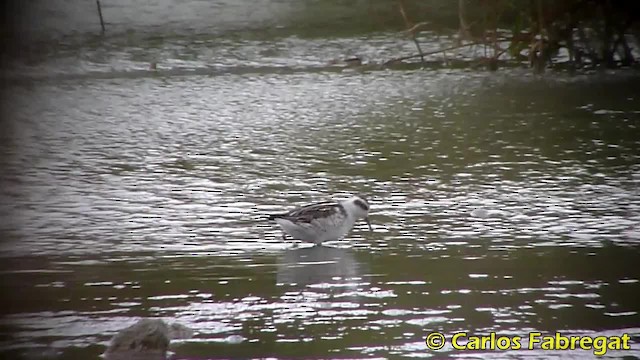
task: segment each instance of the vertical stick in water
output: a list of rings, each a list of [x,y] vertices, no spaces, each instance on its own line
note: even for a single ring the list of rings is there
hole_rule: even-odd
[[[102,14],[100,0],[96,0],[98,11],[101,26],[102,32],[103,35],[105,32],[105,27],[103,19],[103,15]]]
[[[424,56],[419,43],[417,39],[418,24],[414,25],[410,20],[405,10],[404,0],[398,0],[400,11],[405,21],[408,31],[412,38],[417,48],[418,52],[420,56],[423,67],[425,63]]]

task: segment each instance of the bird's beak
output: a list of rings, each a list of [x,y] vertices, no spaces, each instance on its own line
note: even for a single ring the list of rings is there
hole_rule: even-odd
[[[372,226],[368,217],[366,217],[365,220],[369,228],[370,232],[373,232]]]

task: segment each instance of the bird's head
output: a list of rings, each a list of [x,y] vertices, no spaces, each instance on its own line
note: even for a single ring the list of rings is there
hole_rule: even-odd
[[[347,211],[349,211],[355,219],[365,219],[370,231],[373,231],[371,224],[369,220],[368,215],[370,208],[369,204],[365,197],[361,195],[356,195],[345,201],[345,205],[347,205]]]

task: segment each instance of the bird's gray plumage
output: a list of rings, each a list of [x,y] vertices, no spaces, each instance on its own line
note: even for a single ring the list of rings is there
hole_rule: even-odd
[[[277,218],[286,219],[294,222],[309,223],[316,219],[329,217],[339,213],[343,216],[347,216],[345,209],[340,203],[330,202],[323,202],[305,206],[283,214],[275,214],[269,216],[269,220],[279,219]]]
[[[371,227],[367,217],[369,209],[368,203],[364,197],[358,196],[354,196],[349,199],[338,202],[323,202],[305,206],[285,213],[270,215],[269,219],[274,220],[279,224],[285,233],[296,239],[304,241],[313,242],[317,244],[327,240],[337,240],[347,234],[352,228],[356,220],[364,218]]]

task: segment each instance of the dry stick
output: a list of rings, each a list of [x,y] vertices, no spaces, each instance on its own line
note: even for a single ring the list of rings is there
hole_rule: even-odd
[[[449,66],[449,62],[447,57],[446,50],[443,50],[442,53],[443,54],[443,58],[445,66]],[[441,44],[440,39],[440,37],[438,37],[438,43]]]
[[[420,28],[427,25],[429,23],[427,22],[421,22],[417,23],[410,28],[401,32],[406,33],[412,34],[418,31],[419,31]]]
[[[545,49],[544,38],[546,34],[543,13],[543,5],[542,0],[537,0],[537,7],[539,27],[540,36],[539,40],[540,48],[539,52],[541,57],[542,63],[539,62],[540,70],[543,70],[545,65],[546,65],[547,59],[545,59],[545,54],[546,50]]]
[[[405,21],[407,27],[411,30],[415,30],[415,27],[411,25],[411,22],[406,14],[404,7],[404,1],[402,0],[398,0],[400,9],[400,11]],[[422,64],[424,65],[425,63],[424,56],[421,49],[419,42],[417,40],[416,33],[415,31],[411,31],[411,35],[413,40],[420,55]]]
[[[459,23],[460,27],[459,32],[460,41],[467,40],[471,38],[470,29],[470,25],[466,21],[466,13],[464,4],[464,0],[458,0],[458,9]]]
[[[632,54],[631,49],[628,44],[625,38],[625,31],[631,26],[632,21],[630,17],[625,23],[618,27],[617,32],[618,30],[618,37],[617,42],[623,49],[623,56],[620,56],[622,60],[623,64],[630,64],[635,61]],[[614,45],[614,50],[617,49],[618,45]]]
[[[383,63],[383,67],[384,66],[388,65],[394,62],[406,60],[418,57],[424,58],[426,56],[437,54],[445,51],[454,50],[465,47],[479,45],[484,44],[484,40],[480,42],[474,42],[466,44],[458,45],[438,50],[425,53],[421,53],[417,55],[413,55],[397,58],[391,59]],[[508,39],[502,39],[503,41]],[[424,64],[424,59],[423,62]]]
[[[483,2],[482,21],[482,29],[483,49],[483,57],[487,59],[487,47],[486,43],[487,35],[487,11],[486,6],[488,6],[484,3]]]
[[[497,8],[497,6],[494,2],[493,7],[494,5],[493,12],[494,18],[492,40],[493,40],[494,54],[493,60],[497,61],[499,56],[499,51],[497,30],[498,24],[501,14]]]
[[[103,36],[105,32],[105,27],[103,19],[103,17],[101,9],[100,1],[98,0],[96,0],[99,17],[102,31]]]
[[[589,41],[587,41],[586,35],[583,28],[580,23],[578,23],[577,28],[577,30],[578,36],[583,45],[584,49],[584,55],[588,57],[593,63],[597,63],[598,61],[598,57],[594,50],[590,45]]]

